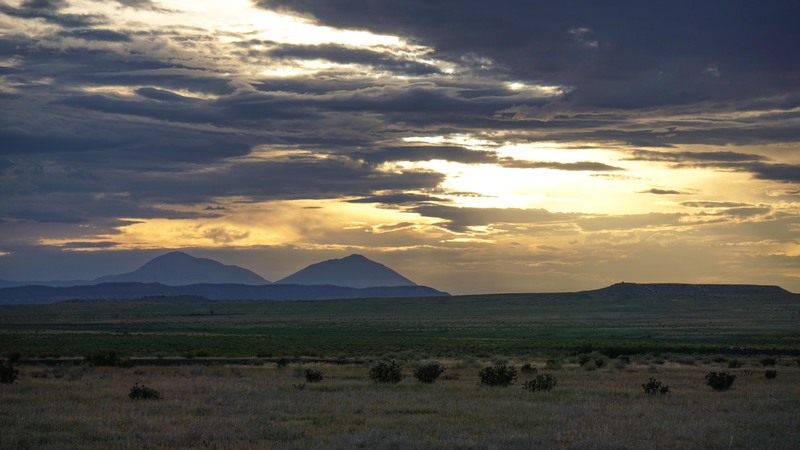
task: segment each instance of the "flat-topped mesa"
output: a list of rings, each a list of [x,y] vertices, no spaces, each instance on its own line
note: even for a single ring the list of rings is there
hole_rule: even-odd
[[[768,285],[726,284],[696,284],[674,283],[633,283],[621,282],[608,287],[588,292],[599,294],[624,295],[784,295],[792,293],[778,286]]]

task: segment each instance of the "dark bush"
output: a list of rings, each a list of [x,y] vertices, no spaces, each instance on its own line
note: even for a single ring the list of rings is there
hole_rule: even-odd
[[[777,376],[777,370],[766,370],[765,373],[765,377],[768,379],[775,379]]]
[[[763,366],[767,366],[774,367],[777,363],[776,359],[771,357],[766,357],[768,358],[764,358],[760,361]]]
[[[415,369],[414,374],[415,378],[420,382],[425,383],[434,383],[437,378],[444,372],[444,368],[440,364],[436,363],[432,363],[419,367]]]
[[[724,391],[729,390],[737,376],[723,372],[715,372],[711,371],[705,376],[706,384],[712,388],[717,391]]]
[[[161,398],[161,394],[157,391],[153,389],[137,383],[130,389],[129,396],[130,400],[137,400],[152,399],[157,400]]]
[[[17,378],[19,372],[18,369],[14,368],[12,362],[8,361],[0,364],[0,383],[5,384],[12,384]]]
[[[369,377],[376,383],[399,383],[402,379],[402,366],[393,360],[391,361],[381,361],[369,371]]]
[[[506,387],[512,384],[516,378],[517,372],[513,366],[508,366],[504,365],[498,365],[485,367],[479,372],[480,382],[481,385],[496,386]]]
[[[281,358],[277,360],[276,363],[277,368],[283,368],[287,366],[290,362],[291,361],[287,358]]]
[[[646,394],[659,394],[664,395],[669,393],[670,391],[668,386],[663,384],[662,382],[652,378],[650,378],[648,382],[641,385]]]
[[[525,363],[521,368],[521,372],[527,374],[534,374],[537,372],[537,368],[533,367],[530,363]]]
[[[322,381],[323,377],[322,372],[318,370],[310,369],[305,369],[304,374],[306,381],[310,383],[317,383]]]
[[[528,390],[532,392],[543,391],[550,391],[556,386],[557,382],[556,378],[550,374],[539,374],[532,380],[526,381],[523,385],[523,389]]]

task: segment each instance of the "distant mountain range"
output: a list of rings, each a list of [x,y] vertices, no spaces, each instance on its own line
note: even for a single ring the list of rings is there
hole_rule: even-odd
[[[257,285],[271,284],[268,280],[247,269],[233,265],[226,265],[211,259],[193,257],[185,252],[173,251],[157,257],[146,263],[138,269],[127,273],[103,276],[93,280],[69,281],[12,281],[0,280],[0,288],[33,285],[61,287],[123,282],[156,283],[171,286],[182,286],[196,284],[234,284]],[[416,286],[417,284],[386,266],[359,255],[354,254],[341,259],[333,259],[311,265],[277,282],[281,284],[316,285],[331,285],[356,288],[395,286]]]
[[[154,258],[138,269],[128,273],[104,276],[91,281],[17,282],[0,282],[0,304],[27,303],[47,303],[71,299],[130,299],[154,296],[196,295],[215,300],[307,300],[341,298],[393,297],[432,297],[450,295],[429,287],[420,286],[384,265],[370,260],[362,255],[352,255],[311,265],[273,284],[251,271],[234,265],[226,265],[210,259],[194,257],[185,253],[175,251]]]

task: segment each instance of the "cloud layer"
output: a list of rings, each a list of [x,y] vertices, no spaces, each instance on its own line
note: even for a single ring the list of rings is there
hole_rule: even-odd
[[[345,251],[376,252],[414,280],[455,292],[541,290],[575,290],[617,281],[760,282],[800,290],[800,57],[800,34],[792,21],[799,11],[794,2],[616,2],[445,1],[357,2],[346,0],[179,1],[133,0],[116,1],[24,0],[0,5],[0,185],[0,278],[93,278],[93,262],[115,255],[120,259],[176,246],[224,256],[236,264],[264,255],[252,268],[276,279],[270,256],[286,258],[290,250],[309,262]],[[42,254],[83,261],[67,270],[33,268]]]

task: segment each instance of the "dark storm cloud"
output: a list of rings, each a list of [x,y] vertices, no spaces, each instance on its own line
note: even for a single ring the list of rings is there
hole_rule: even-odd
[[[517,168],[538,169],[542,168],[547,169],[569,171],[594,171],[598,172],[619,171],[624,171],[626,169],[597,162],[583,161],[572,163],[548,162],[525,161],[517,160],[510,158],[500,158],[499,162],[501,166],[509,168]]]
[[[0,12],[9,16],[24,19],[40,19],[53,24],[69,28],[73,28],[84,27],[104,22],[102,16],[86,14],[75,14],[61,13],[60,10],[69,3],[65,0],[30,0],[22,2],[19,8],[15,8],[5,5],[0,5]]]
[[[508,76],[551,81],[576,87],[568,101],[581,105],[626,108],[767,96],[797,88],[800,60],[794,55],[800,44],[800,35],[794,22],[800,8],[795,2],[712,2],[668,1],[644,2],[632,1],[615,2],[613,8],[603,2],[581,1],[552,2],[517,0],[497,1],[487,8],[485,2],[474,0],[449,0],[434,2],[415,0],[400,2],[336,0],[262,0],[255,2],[263,7],[298,11],[333,26],[409,36],[435,48],[439,56],[468,63],[476,70],[506,72]]]
[[[727,151],[721,152],[661,152],[641,150],[634,150],[632,154],[631,160],[664,162],[685,163],[704,163],[708,162],[721,163],[733,163],[763,161],[768,158],[760,155],[739,153]]]
[[[406,59],[399,59],[388,55],[384,52],[350,48],[338,45],[326,44],[324,45],[284,45],[276,46],[265,53],[271,57],[281,59],[300,59],[311,60],[320,59],[341,64],[359,64],[371,66],[373,70],[394,72],[392,73],[421,76],[440,73],[439,69],[432,65]]]
[[[631,160],[665,162],[673,163],[674,167],[690,167],[707,168],[730,171],[751,173],[757,179],[776,181],[788,183],[800,183],[800,165],[764,162],[769,158],[758,155],[725,151],[721,152],[661,152],[637,150],[632,152]]]
[[[378,203],[386,205],[398,205],[417,204],[431,202],[449,202],[449,200],[438,197],[427,195],[407,193],[396,193],[394,194],[390,194],[378,195],[349,200],[350,203]]]
[[[90,41],[126,42],[132,41],[129,35],[106,29],[77,29],[75,30],[63,31],[58,33],[58,36],[84,39]]]
[[[379,163],[395,161],[420,161],[443,160],[468,164],[487,164],[496,163],[498,160],[496,153],[491,151],[473,150],[458,146],[421,146],[408,146],[386,147],[380,149],[369,153],[360,152],[352,153],[351,157],[364,160],[371,163]]]
[[[676,191],[678,190],[664,189],[656,188],[652,188],[645,191],[640,191],[637,193],[644,193],[660,195],[683,195],[687,194],[686,192]]]

